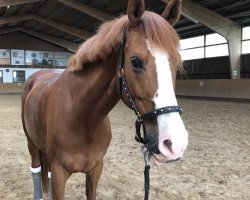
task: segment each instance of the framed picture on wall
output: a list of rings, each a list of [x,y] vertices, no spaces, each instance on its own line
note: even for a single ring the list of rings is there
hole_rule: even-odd
[[[18,50],[12,49],[11,52],[11,65],[24,65],[24,50]]]

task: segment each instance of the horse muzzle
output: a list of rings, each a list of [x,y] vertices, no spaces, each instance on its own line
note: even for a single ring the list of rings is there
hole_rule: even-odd
[[[180,160],[182,157],[187,146],[188,140],[184,138],[183,139],[182,141],[176,140],[171,141],[170,139],[164,139],[160,138],[160,139],[155,135],[157,134],[148,134],[147,140],[147,144],[146,145],[149,152],[149,153],[155,162],[156,165],[160,165],[166,163],[174,162]]]
[[[180,157],[175,159],[169,159],[163,155],[161,154],[153,154],[152,157],[156,165],[160,166],[161,165],[166,163],[170,163],[178,161],[181,159]]]

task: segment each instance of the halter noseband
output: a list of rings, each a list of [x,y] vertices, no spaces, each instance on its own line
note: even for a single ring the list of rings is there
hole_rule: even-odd
[[[124,52],[126,40],[126,35],[128,28],[127,28],[123,31],[122,36],[121,45],[120,47],[118,65],[119,81],[121,98],[124,102],[122,95],[122,91],[124,91],[130,103],[130,107],[135,113],[137,117],[135,124],[136,130],[136,134],[135,138],[137,142],[144,144],[144,145],[147,144],[147,141],[145,128],[143,123],[143,119],[148,118],[149,118],[163,114],[175,112],[182,113],[182,108],[179,106],[170,106],[159,108],[149,112],[142,114],[140,113],[132,96],[128,88],[128,86],[125,78],[124,67]],[[141,125],[143,125],[143,138],[141,135]]]

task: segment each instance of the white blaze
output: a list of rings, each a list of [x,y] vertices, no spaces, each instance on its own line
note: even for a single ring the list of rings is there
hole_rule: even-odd
[[[188,142],[188,134],[185,128],[182,120],[178,112],[174,112],[172,113],[163,114],[157,116],[157,120],[159,133],[159,149],[163,155],[167,157],[167,161],[168,160],[176,159],[182,156],[187,146]],[[168,106],[178,106],[176,98],[174,91],[172,76],[169,59],[168,53],[161,51],[157,49],[151,49],[149,43],[147,42],[150,51],[152,55],[155,59],[156,71],[157,74],[158,88],[153,100],[155,104],[155,109],[156,109]],[[164,140],[170,140],[172,143],[172,148],[171,150],[164,145]]]

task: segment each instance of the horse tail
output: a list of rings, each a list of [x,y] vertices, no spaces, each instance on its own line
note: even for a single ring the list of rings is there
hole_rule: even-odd
[[[21,117],[23,129],[27,137],[28,137],[28,133],[26,127],[24,119],[24,109],[26,98],[30,90],[30,88],[27,88],[27,84],[24,84],[24,88],[22,93],[21,104]]]
[[[49,165],[47,157],[47,155],[40,150],[39,151],[40,157],[41,169],[42,185],[43,191],[44,193],[48,193],[48,179]]]

